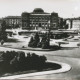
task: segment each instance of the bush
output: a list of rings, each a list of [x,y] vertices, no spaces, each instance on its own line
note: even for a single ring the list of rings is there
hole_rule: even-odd
[[[40,39],[38,34],[37,32],[33,38],[32,36],[28,45],[30,47],[36,48],[37,47],[44,49],[46,49],[50,48],[49,41],[47,35],[48,34],[44,34],[40,43]]]
[[[41,42],[40,41],[37,45],[37,47],[41,48],[42,46]]]
[[[49,41],[46,35],[47,34],[45,34],[41,41],[42,47],[42,49],[47,49],[51,46],[49,46]]]
[[[28,45],[30,47],[37,47],[37,46],[40,41],[40,39],[38,33],[36,33],[33,38],[32,36]]]
[[[34,54],[36,53],[29,54],[31,53],[27,53],[27,57],[25,57],[25,53],[21,51],[17,52],[13,51],[5,51],[7,52],[3,52],[2,56],[1,56],[3,60],[4,64],[5,65],[7,70],[10,71],[10,70],[14,72],[15,71],[20,71],[32,69],[39,69],[45,62],[47,60],[45,56],[41,56]]]
[[[26,59],[26,65],[27,69],[31,69],[29,68],[35,69],[39,69],[43,66],[46,61],[47,60],[45,56],[41,56],[34,54],[36,53],[29,54],[31,53],[28,53]]]
[[[32,36],[29,43],[32,43],[34,40]]]
[[[13,59],[15,55],[16,57],[17,53],[18,52],[12,51],[5,51],[7,52],[3,52],[2,56],[3,60],[7,62]]]

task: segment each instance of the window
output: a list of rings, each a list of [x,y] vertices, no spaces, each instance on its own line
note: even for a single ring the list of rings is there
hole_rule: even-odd
[[[53,27],[56,27],[56,23],[53,23]]]

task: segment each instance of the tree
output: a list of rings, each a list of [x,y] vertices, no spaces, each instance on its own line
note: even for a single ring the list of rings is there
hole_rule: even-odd
[[[1,24],[1,31],[5,31],[6,29],[6,23],[4,19]]]
[[[0,35],[0,40],[5,40],[3,41],[7,40],[7,36],[6,29],[6,22],[3,20],[1,24],[1,28]]]
[[[44,36],[43,36],[41,41],[42,47],[42,49],[46,49],[50,47],[49,43],[49,39],[47,35],[45,33]]]
[[[34,37],[34,40],[37,42],[35,43],[39,43],[40,39],[38,33],[36,33]]]
[[[30,47],[37,47],[37,46],[40,41],[40,39],[38,33],[36,33],[33,37],[32,36],[28,45]]]

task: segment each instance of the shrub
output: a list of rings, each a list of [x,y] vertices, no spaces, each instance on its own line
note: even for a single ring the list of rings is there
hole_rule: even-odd
[[[37,47],[41,48],[42,46],[41,42],[40,41],[37,45]]]
[[[40,41],[40,39],[38,33],[36,33],[33,38],[32,36],[28,45],[30,47],[37,47],[37,46]]]
[[[35,42],[38,44],[40,40],[38,33],[36,33],[34,37]]]
[[[4,40],[1,40],[1,45],[5,44],[4,43]]]
[[[41,41],[42,47],[42,49],[46,49],[50,47],[49,45],[49,41],[46,35],[47,34],[45,34]]]
[[[49,40],[48,39],[47,34],[44,34],[40,43],[40,39],[38,34],[37,32],[33,38],[32,36],[28,45],[30,47],[36,48],[37,47],[44,49],[50,48],[49,44]]]
[[[41,65],[42,67],[43,65],[47,59],[46,58],[45,56],[41,56],[34,54],[36,53],[29,54],[31,53],[27,53],[27,57],[25,57],[25,53],[21,51],[17,52],[13,51],[5,51],[7,52],[3,52],[2,57],[4,62],[4,66],[6,66],[6,70],[9,71],[10,71],[10,70],[14,72],[15,71],[21,71],[25,70],[29,69],[27,70],[32,69],[40,69]]]
[[[2,56],[4,61],[8,62],[9,61],[14,58],[15,55],[16,57],[17,53],[18,52],[12,51],[5,51],[7,52],[3,52]]]
[[[29,43],[32,43],[34,41],[33,36],[32,36]]]
[[[34,69],[39,69],[43,66],[46,61],[47,60],[45,56],[41,56],[34,54],[36,53],[29,54],[31,53],[28,53],[26,59],[26,66],[28,69],[32,68],[32,69],[36,68]]]

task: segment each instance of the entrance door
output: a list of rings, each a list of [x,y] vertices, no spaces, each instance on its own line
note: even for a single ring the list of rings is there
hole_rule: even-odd
[[[41,27],[41,23],[39,23],[39,27]]]

